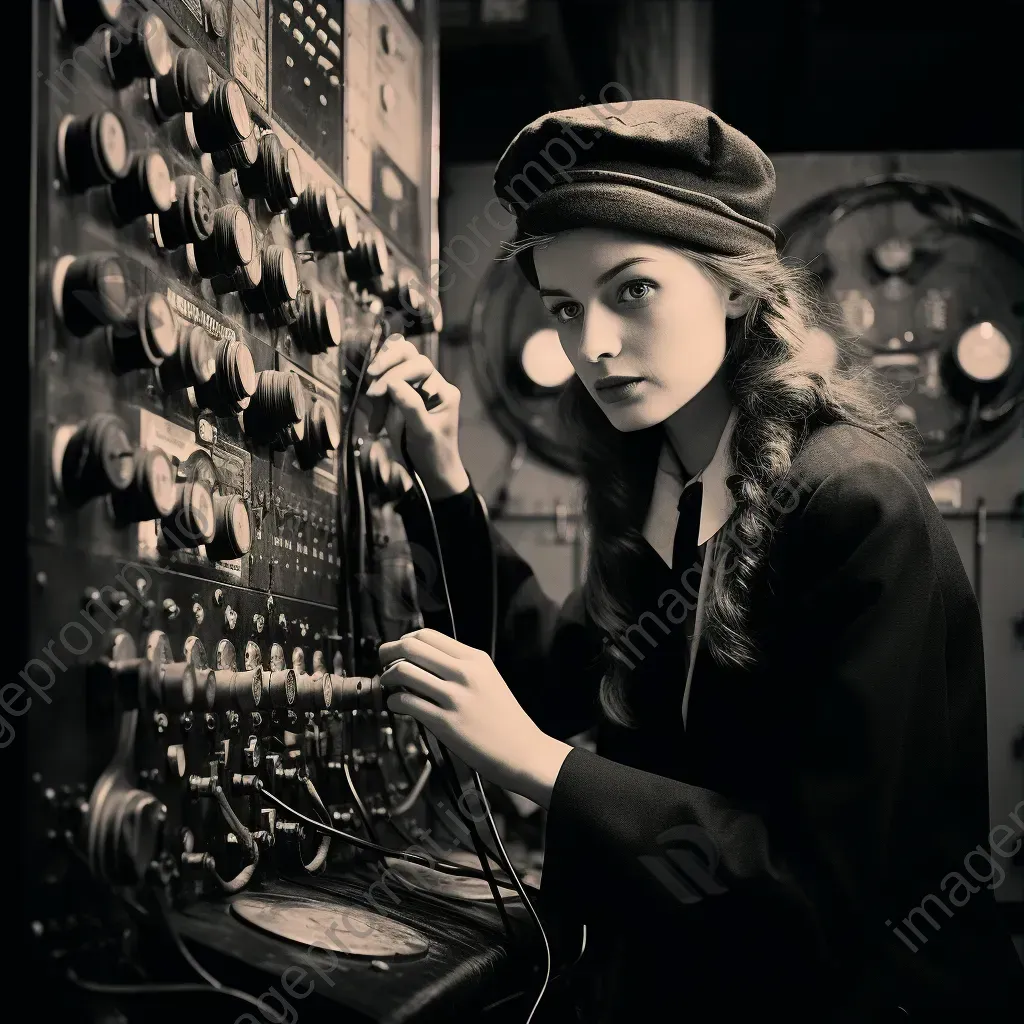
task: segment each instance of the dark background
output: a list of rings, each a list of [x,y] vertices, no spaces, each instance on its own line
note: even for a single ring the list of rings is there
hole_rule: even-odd
[[[1024,4],[1017,0],[972,0],[966,3],[907,0],[717,0],[713,5],[713,106],[719,116],[753,138],[766,152],[1011,149],[1024,145]],[[604,83],[615,80],[616,18],[620,5],[609,0],[532,0],[528,21],[522,24],[480,24],[478,0],[442,0],[441,83],[442,160],[457,162],[496,160],[519,129],[545,111],[578,105],[580,93],[593,102]]]

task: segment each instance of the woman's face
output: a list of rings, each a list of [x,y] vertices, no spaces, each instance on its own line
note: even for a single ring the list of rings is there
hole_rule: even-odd
[[[688,403],[709,383],[721,367],[726,352],[725,317],[739,314],[744,304],[728,298],[693,261],[670,247],[610,230],[583,228],[558,233],[553,240],[532,250],[542,300],[566,354],[584,384],[617,430],[632,431],[658,424]],[[631,383],[608,387],[609,378],[628,379]]]

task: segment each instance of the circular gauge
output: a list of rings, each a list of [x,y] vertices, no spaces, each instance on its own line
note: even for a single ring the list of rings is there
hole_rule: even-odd
[[[872,255],[873,260],[878,269],[887,274],[893,275],[903,273],[912,265],[914,258],[914,249],[910,242],[904,239],[894,237],[884,241],[874,248]]]
[[[990,322],[982,322],[969,327],[960,337],[956,344],[954,352],[957,363],[964,373],[974,381],[988,383],[1003,377],[1009,370],[1012,360],[1012,349],[1010,343],[1004,334]]]
[[[158,212],[167,212],[174,203],[176,196],[176,188],[171,178],[170,173],[166,160],[159,151],[154,150],[147,153],[144,159],[144,179],[149,196]]]
[[[144,461],[148,493],[160,518],[170,515],[176,505],[175,473],[169,458],[164,452],[158,449],[151,449]]]
[[[234,544],[243,555],[249,552],[251,544],[251,530],[249,514],[244,502],[239,496],[234,496],[235,500],[231,503],[230,520]]]
[[[552,328],[543,328],[529,336],[523,346],[520,357],[522,368],[528,379],[540,388],[553,389],[562,387],[574,374],[574,368],[562,349],[557,331]]]
[[[212,496],[210,490],[200,482],[194,482],[189,489],[189,495],[187,499],[191,524],[195,529],[194,537],[201,543],[208,543],[214,539],[215,533],[215,516]]]

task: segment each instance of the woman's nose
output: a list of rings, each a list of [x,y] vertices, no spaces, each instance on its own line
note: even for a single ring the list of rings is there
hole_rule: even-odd
[[[586,362],[595,363],[603,359],[614,358],[621,350],[621,343],[613,318],[602,315],[600,309],[590,309],[585,317],[580,337],[578,350],[580,358]]]

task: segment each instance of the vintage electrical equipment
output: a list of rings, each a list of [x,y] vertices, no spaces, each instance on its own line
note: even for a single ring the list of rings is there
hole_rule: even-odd
[[[496,963],[505,956],[495,910],[467,917],[430,902],[415,905],[407,935],[358,894],[372,884],[377,856],[358,841],[404,850],[432,824],[428,802],[444,793],[410,721],[389,717],[376,673],[376,645],[416,623],[415,607],[403,619],[379,618],[377,596],[412,577],[399,521],[367,473],[356,483],[346,459],[358,446],[367,418],[353,406],[359,355],[384,335],[381,282],[395,265],[425,281],[436,214],[431,196],[432,80],[437,8],[428,4],[414,31],[393,1],[285,3],[160,0],[52,0],[38,4],[33,250],[39,263],[32,330],[29,625],[22,677],[41,707],[23,718],[30,811],[25,833],[26,892],[32,918],[20,938],[49,966],[53,992],[88,1003],[94,996],[69,981],[180,980],[157,951],[162,905],[177,932],[218,918],[221,938],[190,934],[189,946],[217,945],[256,996],[275,980],[241,950],[253,941],[283,964],[298,951],[289,941],[306,906],[348,907],[373,933],[346,951],[347,970],[303,1005],[302,1020],[333,1019],[348,1010],[382,1020],[415,1000],[444,1016],[445,989],[467,1006],[477,997],[459,964],[482,950]],[[414,291],[404,275],[395,296],[410,314],[407,331],[436,346]],[[171,1006],[174,993],[131,1003],[129,1017]],[[204,1004],[199,993],[198,1018],[229,1011],[222,995]],[[317,821],[350,833],[355,842],[316,835]],[[273,909],[230,900],[275,893]],[[376,964],[402,963],[401,982],[359,953],[370,950]],[[377,557],[386,531],[390,558]]]

